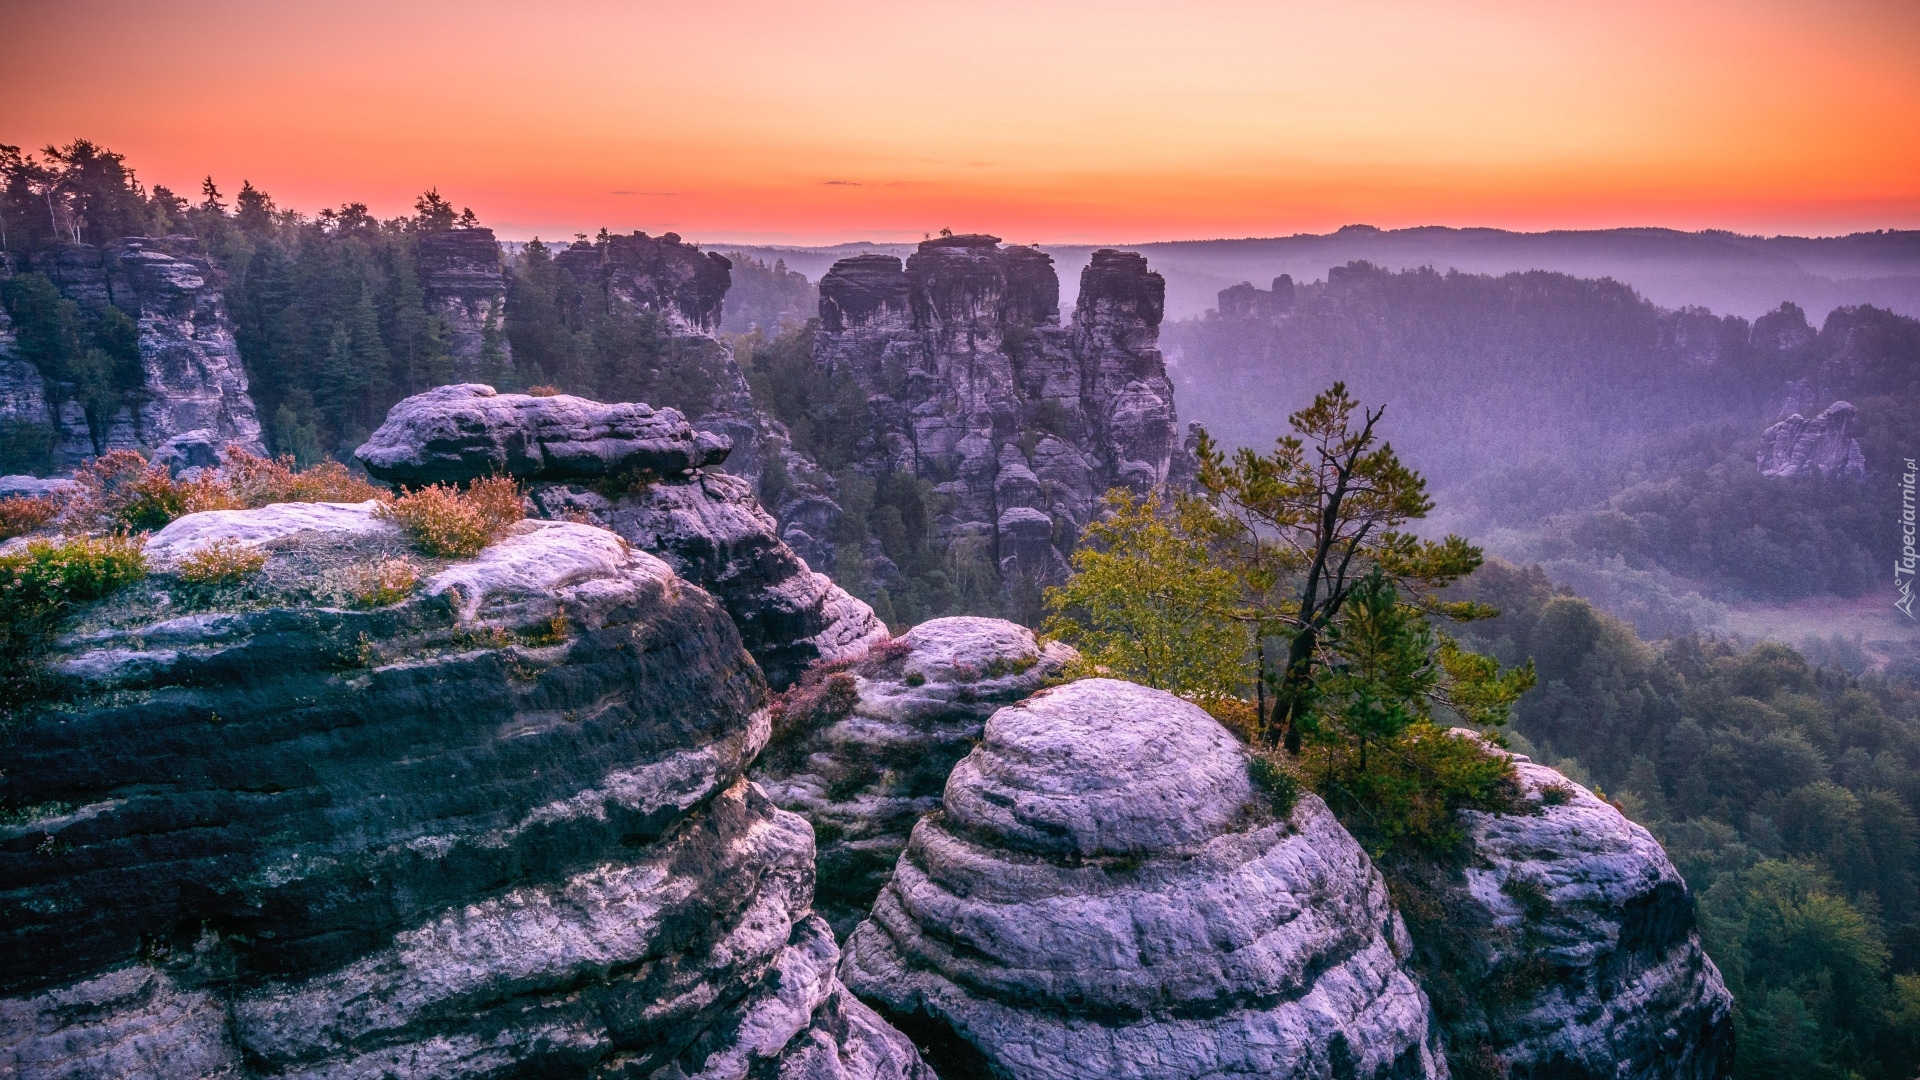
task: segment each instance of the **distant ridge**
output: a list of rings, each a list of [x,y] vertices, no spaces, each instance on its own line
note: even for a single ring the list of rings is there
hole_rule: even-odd
[[[1217,292],[1245,280],[1263,285],[1285,272],[1301,282],[1322,279],[1329,268],[1360,259],[1396,270],[1421,266],[1485,273],[1546,269],[1587,277],[1610,277],[1626,283],[1663,307],[1700,306],[1753,318],[1791,299],[1818,318],[1834,307],[1865,303],[1920,317],[1920,230],[1887,230],[1832,237],[1752,236],[1724,230],[1686,231],[1654,227],[1523,232],[1491,228],[1418,227],[1388,230],[1355,224],[1327,234],[1303,233],[1282,237],[1089,244],[1042,244],[1054,257],[1063,282],[1073,282],[1096,248],[1114,247],[1141,252],[1167,280],[1167,317],[1192,318],[1214,306]],[[709,241],[708,249],[739,252],[771,262],[776,258],[815,281],[839,258],[864,252],[906,255],[915,244],[860,241],[825,246],[745,245]]]

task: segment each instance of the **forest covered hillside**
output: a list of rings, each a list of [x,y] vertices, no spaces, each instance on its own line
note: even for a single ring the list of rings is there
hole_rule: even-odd
[[[1540,563],[1655,637],[1722,625],[1727,605],[1779,605],[1816,598],[1883,598],[1890,613],[1903,459],[1920,446],[1920,321],[1872,306],[1841,307],[1815,317],[1789,302],[1752,321],[1697,308],[1663,309],[1621,283],[1539,271],[1493,276],[1420,270],[1397,272],[1358,263],[1332,269],[1322,281],[1223,290],[1216,312],[1167,326],[1165,344],[1186,415],[1229,443],[1259,446],[1271,439],[1271,418],[1336,378],[1389,409],[1396,446],[1420,463],[1442,499],[1437,525],[1478,537],[1509,559]],[[1805,426],[1842,400],[1854,408],[1827,438],[1860,460],[1828,468],[1806,461],[1760,459],[1770,428],[1803,413],[1796,436],[1809,446],[1823,433]]]

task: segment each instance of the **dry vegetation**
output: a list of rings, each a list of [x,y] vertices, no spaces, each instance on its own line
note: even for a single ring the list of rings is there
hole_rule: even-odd
[[[524,504],[516,484],[508,477],[493,477],[477,481],[464,490],[448,485],[431,485],[406,494],[381,507],[380,514],[402,526],[426,554],[447,557],[466,557],[477,553],[525,515]]]
[[[255,545],[232,538],[221,538],[183,558],[176,568],[177,575],[185,581],[196,584],[230,584],[252,576],[264,569],[268,557],[266,552]]]
[[[355,600],[362,607],[381,607],[400,602],[410,596],[417,586],[419,578],[418,568],[408,559],[403,557],[384,560],[363,570],[356,583]]]
[[[59,514],[62,507],[60,501],[50,497],[36,497],[18,496],[0,500],[0,541],[27,534],[52,522]]]
[[[222,452],[222,468],[203,472],[192,480],[174,478],[165,466],[149,462],[134,450],[111,451],[78,468],[74,478],[81,488],[66,504],[62,518],[67,527],[93,531],[151,531],[189,513],[211,510],[256,508],[284,502],[360,502],[388,497],[386,492],[336,462],[326,462],[304,470],[297,469],[291,455],[270,460],[231,445]]]

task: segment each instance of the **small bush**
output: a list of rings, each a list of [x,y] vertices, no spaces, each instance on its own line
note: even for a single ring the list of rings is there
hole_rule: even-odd
[[[857,703],[857,681],[848,670],[853,662],[842,660],[830,662],[818,662],[808,668],[797,682],[787,690],[774,696],[769,705],[773,730],[772,743],[777,745],[792,737],[848,715]]]
[[[19,496],[0,499],[0,541],[27,534],[51,522],[62,510],[61,502],[51,497],[36,497]]]
[[[341,502],[354,503],[387,498],[387,492],[355,474],[339,462],[327,461],[300,471],[291,455],[270,459],[253,454],[238,446],[230,445],[222,453],[224,482],[237,505],[248,508],[288,502]]]
[[[363,607],[382,607],[400,602],[411,595],[418,583],[418,570],[408,558],[386,559],[377,564],[362,570],[355,584],[354,594],[356,603]]]
[[[256,546],[233,538],[223,538],[214,541],[182,559],[175,570],[181,579],[196,584],[219,585],[237,582],[260,572],[267,562],[267,553]]]
[[[1292,769],[1291,764],[1284,752],[1270,749],[1249,752],[1249,773],[1256,790],[1264,794],[1273,813],[1283,821],[1289,817],[1298,799],[1300,784]]]
[[[1456,812],[1467,808],[1498,812],[1524,810],[1513,765],[1505,754],[1490,749],[1477,738],[1457,736],[1427,721],[1412,724],[1403,735],[1374,745],[1364,768],[1357,767],[1336,747],[1317,747],[1299,759],[1302,776],[1316,787],[1352,833],[1376,856],[1400,845],[1442,852],[1465,839]]]
[[[548,397],[559,396],[562,392],[557,386],[543,384],[528,387],[526,392],[529,396],[540,397]]]
[[[71,604],[97,600],[145,575],[146,565],[139,543],[123,535],[103,537],[31,542],[24,551],[0,557],[0,716],[8,716],[33,693],[35,662]]]
[[[431,485],[404,495],[380,508],[381,515],[399,523],[421,549],[432,556],[467,557],[478,553],[504,530],[524,517],[524,505],[515,483],[507,477],[493,477],[476,482],[464,491],[447,485]]]
[[[1575,794],[1572,788],[1562,784],[1549,784],[1540,790],[1540,802],[1547,806],[1559,806],[1566,805],[1572,801]]]
[[[164,465],[150,463],[134,450],[113,450],[81,466],[73,476],[81,489],[69,502],[66,515],[70,522],[89,529],[147,531],[157,530],[183,515],[206,510],[239,508],[239,504],[220,477],[207,472],[191,482],[175,480]]]

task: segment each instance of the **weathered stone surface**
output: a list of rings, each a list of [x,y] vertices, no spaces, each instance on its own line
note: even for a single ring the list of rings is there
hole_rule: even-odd
[[[588,524],[529,520],[472,560],[426,562],[423,587],[397,605],[357,611],[351,597],[358,568],[405,548],[363,505],[288,506],[185,517],[149,541],[156,558],[222,537],[247,538],[271,553],[265,572],[250,586],[209,594],[158,575],[84,611],[50,658],[66,699],[26,712],[9,731],[8,823],[0,832],[0,1059],[19,1077],[149,1076],[464,1077],[558,1074],[728,1078],[782,1066],[782,1051],[804,1033],[876,1068],[849,1077],[918,1076],[901,1036],[846,1023],[830,930],[808,914],[814,870],[807,823],[774,807],[743,773],[769,733],[761,679],[724,610],[657,559]]]
[[[51,278],[63,294],[83,305],[115,305],[136,320],[144,380],[117,415],[89,417],[67,388],[42,385],[37,398],[31,385],[38,373],[22,361],[7,359],[8,349],[0,343],[0,422],[46,425],[53,437],[52,469],[69,471],[87,457],[111,449],[158,450],[177,436],[196,431],[221,446],[232,442],[256,453],[264,452],[259,424],[222,292],[223,278],[191,236],[129,238],[104,249],[84,245],[66,246],[45,254],[32,267]]]
[[[1198,708],[1161,692],[1109,680],[1083,680],[1002,709],[986,725],[985,740],[948,779],[942,813],[922,819],[872,915],[848,940],[841,978],[922,1045],[958,1047],[942,1074],[1035,1078],[1142,1077],[1430,1077],[1447,1075],[1428,1027],[1428,1002],[1397,959],[1410,946],[1381,879],[1361,850],[1313,795],[1303,796],[1287,821],[1275,820],[1249,782],[1247,758],[1231,735]]]
[[[1757,461],[1762,475],[1772,477],[1817,476],[1863,480],[1866,473],[1865,459],[1856,435],[1857,410],[1850,402],[1836,401],[1811,420],[1795,412],[1766,429],[1761,435]]]
[[[490,475],[549,480],[591,479],[633,471],[668,477],[724,461],[731,447],[712,436],[699,437],[678,411],[634,403],[605,404],[569,395],[538,397],[521,394],[501,394],[482,384],[453,384],[410,397],[394,405],[382,426],[354,453],[371,474],[381,479],[404,484],[459,483]]]
[[[428,308],[441,316],[448,330],[454,375],[461,380],[496,380],[512,365],[511,347],[502,330],[507,289],[503,253],[491,229],[475,226],[421,234],[418,246],[418,273]]]
[[[711,591],[731,614],[746,645],[774,687],[785,688],[812,662],[853,657],[887,634],[869,607],[814,571],[778,537],[774,520],[758,505],[748,480],[723,473],[700,471],[691,475],[631,487],[610,497],[579,485],[536,485],[529,493],[537,513],[552,518],[576,518],[604,526],[633,544],[666,560],[680,575]]]
[[[1435,875],[1424,884],[1446,914],[1432,925],[1413,925],[1419,965],[1448,1022],[1444,1032],[1450,1058],[1521,1080],[1703,1080],[1727,1076],[1733,1060],[1732,1000],[1697,933],[1693,897],[1656,840],[1616,809],[1557,772],[1518,757],[1515,766],[1532,812],[1513,814],[1463,812],[1472,857],[1458,875]],[[1557,805],[1541,800],[1551,790]]]
[[[916,821],[937,807],[949,773],[979,740],[987,718],[999,707],[1026,699],[1059,675],[1076,654],[1061,642],[1039,642],[1031,630],[1001,619],[950,617],[928,621],[855,662],[842,677],[852,681],[852,702],[843,714],[796,717],[755,765],[754,776],[778,806],[805,816],[816,830],[820,876],[814,906],[843,937],[863,918],[886,883]]]
[[[1138,254],[1099,250],[1084,272],[1072,326],[1060,325],[1058,282],[1049,256],[1031,247],[1003,246],[992,236],[960,235],[929,240],[903,264],[891,255],[863,255],[840,261],[822,278],[816,358],[824,370],[850,372],[868,392],[873,425],[855,468],[872,477],[900,471],[933,481],[947,506],[934,525],[939,543],[979,543],[1009,589],[1056,583],[1067,573],[1066,555],[1095,513],[1098,497],[1115,485],[1142,491],[1185,476],[1171,389],[1156,345],[1165,285]]]
[[[555,254],[556,261],[578,281],[615,292],[639,309],[660,313],[678,333],[713,334],[719,325],[723,300],[731,281],[731,263],[718,253],[704,252],[670,232],[656,238],[637,231],[630,235],[614,235],[595,245],[582,240]]]

